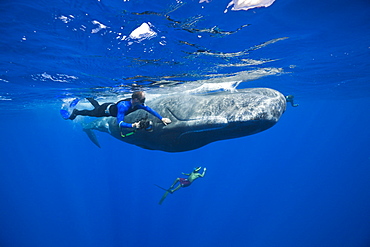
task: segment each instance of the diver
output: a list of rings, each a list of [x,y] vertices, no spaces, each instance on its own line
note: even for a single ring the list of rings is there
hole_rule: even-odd
[[[156,186],[166,191],[164,195],[162,197],[159,203],[159,204],[163,204],[162,203],[169,193],[173,194],[174,192],[178,190],[182,187],[187,187],[191,185],[196,179],[204,177],[206,172],[206,168],[204,168],[202,173],[199,173],[202,167],[197,167],[190,173],[181,173],[184,175],[188,176],[188,178],[176,178],[176,179],[169,189],[167,189],[167,190],[157,185]],[[175,189],[175,185],[178,183],[179,183],[177,187]]]
[[[120,127],[125,128],[131,128],[140,129],[142,125],[140,121],[130,124],[123,121],[125,116],[139,109],[143,109],[156,117],[162,121],[164,125],[171,123],[171,120],[168,118],[164,118],[158,113],[149,107],[145,105],[145,93],[142,91],[137,91],[132,94],[131,98],[121,100],[116,103],[104,103],[100,105],[95,99],[91,98],[86,98],[95,108],[91,110],[80,110],[74,109],[80,100],[78,99],[73,100],[70,104],[70,109],[71,113],[68,111],[63,109],[60,111],[64,119],[68,119],[73,120],[79,115],[83,116],[100,117],[110,117],[108,116],[116,117]]]
[[[300,105],[298,104],[294,104],[294,96],[292,95],[287,95],[289,96],[285,96],[286,100],[286,102],[290,102],[292,107],[296,107]]]
[[[184,173],[181,174],[188,176],[188,178],[177,178],[174,182],[169,189],[169,191],[171,194],[178,190],[182,187],[186,187],[190,186],[192,182],[198,178],[203,178],[206,172],[206,168],[203,169],[203,174],[199,173],[202,167],[196,167],[190,174]],[[174,189],[173,189],[178,182],[180,184]]]

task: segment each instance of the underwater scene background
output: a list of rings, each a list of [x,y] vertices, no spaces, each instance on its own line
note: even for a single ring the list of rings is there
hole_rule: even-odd
[[[0,4],[1,19],[0,96],[0,246],[98,246],[352,246],[370,246],[370,240],[370,55],[370,1],[315,1],[277,0],[267,7],[237,10],[237,3],[227,8],[229,1],[188,1],[102,0],[86,1],[56,0],[48,1],[2,0]],[[177,153],[148,150],[119,141],[104,133],[97,133],[102,148],[96,147],[81,129],[81,122],[93,119],[65,121],[58,112],[66,99],[92,97],[102,100],[115,100],[129,95],[136,90],[145,90],[149,99],[163,95],[181,93],[200,93],[205,95],[222,91],[230,92],[251,87],[273,88],[286,95],[293,95],[298,107],[289,106],[276,125],[266,131],[246,137],[215,142],[195,150]],[[181,172],[188,173],[198,166],[207,167],[206,175],[187,188],[183,188],[167,197],[161,206],[157,204],[164,192],[153,184],[168,188]]]

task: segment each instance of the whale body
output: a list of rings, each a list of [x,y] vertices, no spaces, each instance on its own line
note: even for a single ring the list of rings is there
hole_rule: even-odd
[[[285,111],[286,107],[286,100],[283,94],[275,90],[267,88],[251,88],[247,89],[242,89],[235,92],[221,92],[202,94],[187,94],[181,93],[177,95],[161,96],[151,100],[147,100],[148,105],[162,116],[172,119],[172,124],[165,125],[158,119],[143,110],[138,110],[129,114],[125,118],[125,122],[133,123],[146,118],[153,122],[153,131],[138,130],[132,134],[132,130],[128,128],[119,128],[116,117],[107,117],[99,118],[83,126],[83,129],[94,143],[100,147],[97,139],[93,131],[96,130],[108,133],[114,137],[129,144],[133,144],[146,149],[155,150],[159,150],[167,152],[181,152],[196,149],[216,141],[242,137],[258,133],[268,129],[275,125]],[[131,133],[131,135],[122,138],[121,134]]]

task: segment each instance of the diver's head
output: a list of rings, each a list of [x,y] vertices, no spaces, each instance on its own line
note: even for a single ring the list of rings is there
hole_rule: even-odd
[[[142,91],[137,91],[133,93],[131,99],[132,103],[136,105],[137,104],[144,104],[145,102],[145,93]]]
[[[202,167],[195,167],[193,171],[194,172],[199,172],[200,171]]]

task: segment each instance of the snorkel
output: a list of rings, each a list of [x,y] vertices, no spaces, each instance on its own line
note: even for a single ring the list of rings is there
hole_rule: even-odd
[[[193,173],[199,172],[200,171],[202,167],[195,167],[193,171]]]

